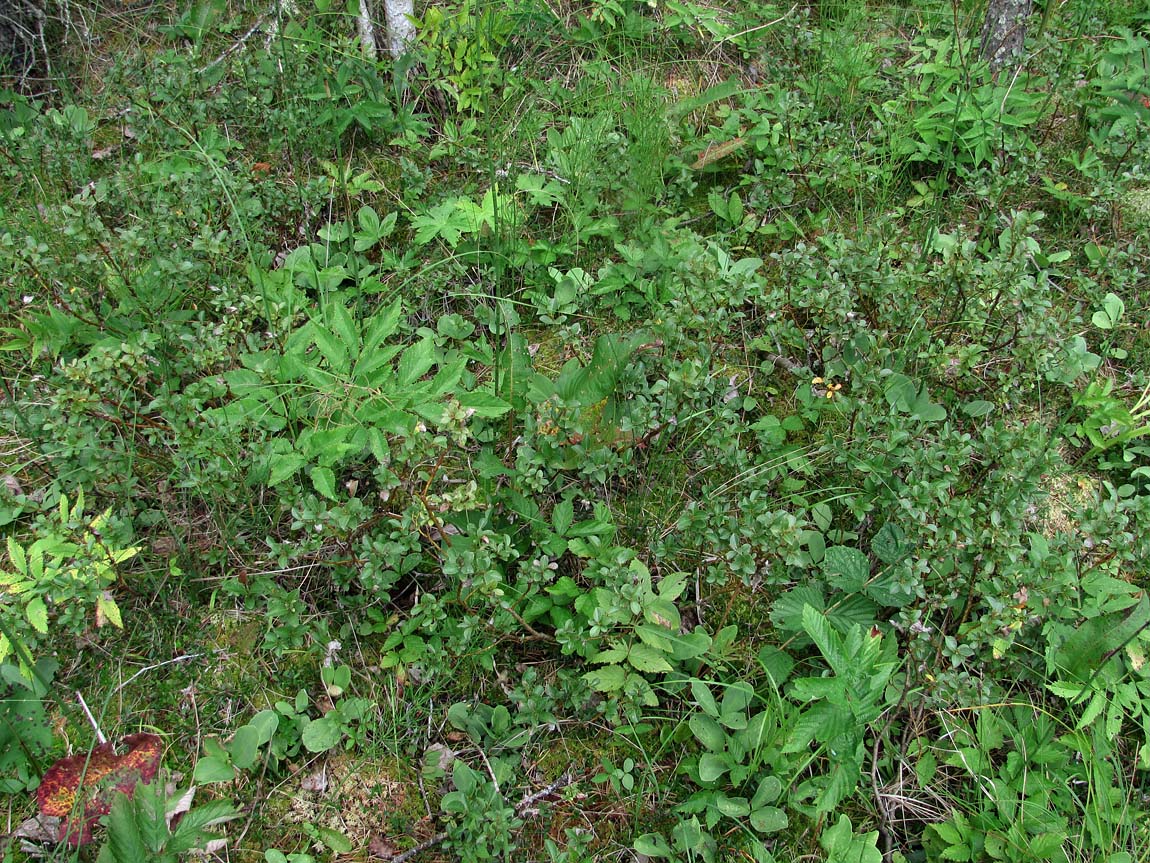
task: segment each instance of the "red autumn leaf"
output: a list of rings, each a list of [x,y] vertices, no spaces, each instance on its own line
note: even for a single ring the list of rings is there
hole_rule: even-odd
[[[150,783],[158,771],[162,754],[162,739],[155,734],[139,733],[124,737],[119,746],[123,753],[119,755],[111,742],[103,743],[89,753],[81,753],[57,760],[44,774],[37,792],[38,805],[43,815],[61,818],[58,841],[69,840],[74,847],[91,841],[93,828],[100,818],[110,812],[112,802],[117,792],[131,796],[138,783]],[[79,804],[83,806],[83,815],[72,817]]]

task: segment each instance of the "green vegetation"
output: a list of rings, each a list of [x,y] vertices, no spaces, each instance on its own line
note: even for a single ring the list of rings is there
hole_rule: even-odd
[[[1150,858],[1150,328],[1150,18],[1137,3],[1038,4],[1020,64],[992,73],[978,54],[984,4],[651,0],[462,0],[419,7],[418,43],[401,63],[365,61],[355,40],[355,2],[120,4],[101,1],[53,21],[0,94],[0,685],[0,779],[13,829],[3,860],[175,861],[206,847],[228,860],[713,861],[1146,863]],[[58,819],[34,822],[38,798]]]

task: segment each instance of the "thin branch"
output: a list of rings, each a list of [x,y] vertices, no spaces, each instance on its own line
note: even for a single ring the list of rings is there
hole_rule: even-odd
[[[115,691],[118,693],[145,673],[171,664],[188,661],[199,658],[206,654],[201,653],[194,654],[186,654],[158,663],[141,668],[129,678],[118,685]]]
[[[107,741],[107,739],[101,730],[96,720],[89,709],[81,692],[77,690],[75,695],[86,717],[94,730],[97,740],[100,745],[104,745]]]
[[[263,13],[256,21],[249,30],[244,33],[239,39],[223,52],[214,60],[200,70],[201,74],[213,68],[238,50],[256,33],[260,30],[270,13]]]

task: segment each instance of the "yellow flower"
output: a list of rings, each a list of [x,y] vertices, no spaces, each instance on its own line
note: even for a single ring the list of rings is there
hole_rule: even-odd
[[[824,397],[831,400],[842,388],[842,383],[835,383],[821,377],[816,377],[811,380],[812,385],[825,385]]]

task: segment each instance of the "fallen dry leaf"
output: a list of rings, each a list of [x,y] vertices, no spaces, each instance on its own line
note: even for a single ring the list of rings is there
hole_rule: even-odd
[[[375,835],[370,841],[368,845],[368,851],[373,857],[384,860],[389,860],[395,857],[399,852],[399,848],[386,837],[382,835]]]

